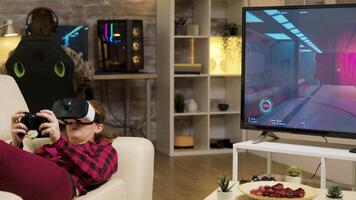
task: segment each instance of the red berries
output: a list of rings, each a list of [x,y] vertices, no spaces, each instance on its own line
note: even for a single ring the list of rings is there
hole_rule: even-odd
[[[301,198],[305,196],[305,192],[304,189],[300,188],[294,190],[290,188],[284,188],[283,184],[279,183],[276,184],[272,186],[264,185],[266,186],[260,186],[259,188],[251,190],[250,193],[254,195],[261,196],[272,197],[281,198],[285,197],[290,198]]]

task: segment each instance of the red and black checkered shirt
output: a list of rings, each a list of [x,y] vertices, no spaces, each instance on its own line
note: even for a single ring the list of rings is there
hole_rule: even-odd
[[[118,166],[117,153],[110,143],[104,140],[92,142],[90,141],[84,144],[78,145],[74,145],[68,142],[66,136],[62,135],[60,139],[55,143],[42,146],[36,150],[36,154],[51,160],[68,171],[72,178],[73,183],[77,190],[79,195],[83,195],[90,190],[97,187],[108,180],[114,172],[116,172]]]

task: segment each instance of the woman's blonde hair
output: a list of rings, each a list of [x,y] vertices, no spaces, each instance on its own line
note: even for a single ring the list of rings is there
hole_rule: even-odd
[[[92,106],[97,114],[99,115],[102,120],[103,121],[98,123],[103,123],[105,121],[106,115],[105,109],[103,107],[100,102],[99,102],[95,100],[90,100],[89,102]],[[96,134],[94,139],[97,141],[103,139],[104,139],[110,142],[117,137],[116,135],[110,132],[105,131],[105,125],[103,131],[97,134]]]

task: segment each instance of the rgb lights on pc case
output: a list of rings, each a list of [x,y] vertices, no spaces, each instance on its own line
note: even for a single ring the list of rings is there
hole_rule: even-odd
[[[98,45],[99,63],[100,69],[97,71],[112,72],[134,72],[144,68],[143,49],[144,51],[143,40],[143,25],[142,20],[98,20],[97,24],[98,38]]]

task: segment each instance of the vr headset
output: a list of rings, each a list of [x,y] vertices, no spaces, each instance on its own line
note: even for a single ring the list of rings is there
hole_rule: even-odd
[[[57,118],[61,123],[68,124],[74,123],[87,124],[92,124],[90,123],[96,122],[100,123],[104,121],[101,116],[97,113],[95,111],[91,104],[87,101],[82,99],[76,98],[64,98],[66,99],[62,99],[58,100],[53,104],[52,109]]]

